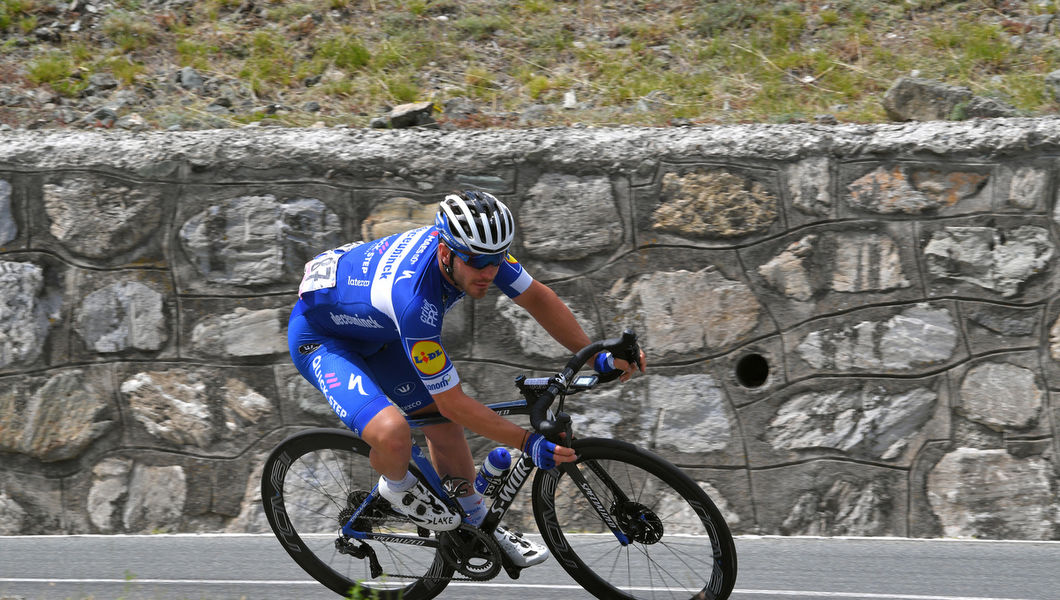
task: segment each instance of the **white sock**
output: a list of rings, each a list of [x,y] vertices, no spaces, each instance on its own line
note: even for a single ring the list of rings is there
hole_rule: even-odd
[[[467,515],[463,520],[473,526],[479,526],[484,520],[487,513],[487,508],[483,497],[480,493],[476,492],[471,495],[458,498],[458,500]]]
[[[414,486],[418,480],[411,471],[407,471],[404,477],[399,480],[392,480],[384,475],[383,477],[387,484],[388,489],[393,492],[405,492]]]

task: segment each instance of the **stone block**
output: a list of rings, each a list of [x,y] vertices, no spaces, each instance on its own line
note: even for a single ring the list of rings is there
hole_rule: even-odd
[[[787,192],[784,196],[787,220],[788,229],[818,222],[834,219],[837,213],[837,206],[832,161],[826,157],[814,156],[786,165],[782,171],[783,179]]]
[[[1043,327],[1043,335],[1037,339],[1041,341],[1039,349],[1043,371],[1049,389],[1060,390],[1060,298],[1049,301],[1044,314]]]
[[[15,189],[12,182],[16,180],[16,174],[0,172],[0,250],[12,250],[24,247],[25,242],[19,242],[20,234],[25,234],[25,218],[22,213],[23,207],[15,198]],[[19,227],[20,222],[22,223],[22,231]]]
[[[1025,303],[1037,302],[1050,297],[1060,290],[1056,266],[1057,246],[1046,219],[1037,217],[999,217],[979,218],[924,222],[920,228],[919,251],[924,262],[924,273],[928,297],[946,297],[961,296],[966,298]]]
[[[67,513],[86,525],[82,532],[111,534],[195,531],[220,531],[236,517],[243,503],[244,489],[242,485],[232,486],[233,481],[245,482],[250,466],[248,459],[226,460],[199,458],[149,450],[125,451],[109,455],[68,480],[64,503]]]
[[[290,296],[257,296],[242,298],[184,298],[180,306],[181,337],[183,341],[181,351],[182,357],[223,362],[270,362],[288,355],[286,331],[291,309],[298,298],[293,292]]]
[[[0,378],[0,450],[17,453],[45,463],[51,463],[76,459],[114,430],[120,430],[120,415],[114,399],[110,366],[86,366],[78,368],[67,368],[26,375],[14,375]]]
[[[163,233],[166,229],[166,207],[175,201],[177,186],[156,182],[141,181],[97,173],[53,171],[39,179],[39,186],[27,191],[27,204],[35,233],[34,246],[83,262],[87,260],[97,267],[142,266],[149,265],[163,267],[166,263]]]
[[[905,472],[901,470],[843,461],[820,460],[807,463],[751,471],[751,478],[761,533],[767,535],[857,536],[907,536],[907,506],[908,486]]]
[[[900,162],[849,162],[841,165],[839,178],[842,200],[838,213],[840,217],[882,216],[887,217],[932,216],[950,216],[989,211],[993,206],[994,187],[993,176],[994,168],[988,164],[931,164],[920,162]]]
[[[1023,214],[1045,214],[1048,209],[1056,165],[1054,161],[1029,160],[1004,165],[998,171],[997,179],[999,192],[995,210]]]
[[[743,466],[747,464],[741,430],[730,400],[711,372],[703,369],[702,365],[690,365],[685,367],[658,367],[623,384],[613,384],[591,393],[592,401],[580,394],[575,396],[580,412],[571,411],[576,430],[583,436],[603,437],[620,439],[651,450],[676,463],[721,466]]]
[[[957,385],[954,400],[954,409],[956,414],[994,431],[1010,434],[1015,433],[1034,436],[1051,435],[1047,409],[1047,389],[1039,367],[1039,354],[1033,351],[1010,351],[976,359],[954,368],[952,374]]]
[[[967,355],[955,303],[951,302],[924,303],[868,308],[808,322],[783,333],[788,353],[789,378],[796,379],[812,375],[890,374],[907,376],[932,372],[951,366],[965,359]]]
[[[611,256],[626,249],[632,240],[626,224],[626,218],[612,188],[612,181],[607,175],[579,176],[556,173],[544,173],[528,190],[519,207],[519,229],[525,254],[535,259],[549,261],[575,261],[599,254]]]
[[[705,491],[722,514],[733,535],[752,535],[760,533],[758,524],[755,520],[749,474],[744,470],[713,469],[692,467],[682,470]]]
[[[749,462],[757,466],[769,466],[813,459],[842,458],[907,467],[925,440],[947,437],[949,430],[949,386],[945,375],[917,379],[861,378],[855,384],[844,378],[813,378],[776,391],[763,401],[739,408],[739,421],[746,431],[755,433],[746,437]]]
[[[909,537],[922,538],[936,538],[942,536],[942,526],[938,518],[933,511],[927,497],[928,486],[927,481],[928,476],[940,459],[951,449],[951,442],[942,438],[925,443],[917,454],[911,466],[909,474]]]
[[[751,242],[783,231],[785,223],[780,178],[777,170],[730,164],[668,164],[661,167],[659,180],[654,187],[634,189],[635,220],[637,231],[637,244],[641,247],[659,244],[689,245],[708,248],[719,248]]]
[[[1060,521],[1060,502],[1055,487],[1055,471],[1051,462],[1039,456],[1016,458],[1004,450],[983,450],[968,448],[957,448],[946,454],[928,474],[928,500],[942,527],[942,534],[948,537],[971,537],[993,539],[1023,539],[1046,540],[1055,539],[1057,525]]]
[[[63,487],[62,482],[57,478],[47,477],[40,474],[21,472],[5,469],[0,471],[0,506],[4,507],[0,515],[0,527],[5,535],[48,535],[67,530],[69,519],[65,518],[62,507]]]
[[[403,196],[393,196],[374,204],[371,210],[360,224],[360,240],[372,240],[433,224],[437,209],[437,204],[433,202],[426,202]]]
[[[177,299],[172,286],[172,280],[168,272],[152,270],[95,271],[75,269],[71,273],[70,297],[76,302],[71,315],[71,356],[78,360],[104,360],[117,357],[144,359],[176,358],[177,352]]]
[[[640,250],[586,276],[600,313],[600,318],[608,338],[628,326],[639,333],[642,345],[653,361],[686,361],[723,353],[756,338],[775,332],[775,327],[761,303],[747,283],[734,252],[661,248]]]
[[[912,224],[872,220],[812,226],[795,233],[777,237],[739,250],[745,274],[759,298],[781,328],[788,328],[820,315],[841,312],[867,305],[917,300],[924,297],[914,245],[915,236]]]
[[[305,263],[321,252],[359,239],[360,223],[367,211],[350,201],[349,192],[331,186],[276,184],[271,186],[259,184],[240,189],[197,186],[188,186],[180,196],[171,243],[174,250],[171,264],[179,293],[238,295],[295,291],[302,276]]]
[[[202,456],[231,457],[241,455],[253,440],[281,425],[280,413],[272,368],[247,366],[221,367],[157,362],[147,365],[133,364],[121,365],[117,374],[127,445],[181,452]]]
[[[967,301],[959,303],[960,314],[963,318],[964,328],[971,353],[975,355],[1012,348],[1031,347],[1038,345],[1043,329],[1047,329],[1045,322],[1045,311],[1043,306],[1016,307],[986,302]]]
[[[4,290],[5,309],[0,314],[0,374],[32,367],[64,365],[69,359],[69,331],[64,317],[69,314],[69,307],[72,301],[67,292],[70,270],[67,264],[50,254],[33,252],[17,252],[0,255],[0,289]]]

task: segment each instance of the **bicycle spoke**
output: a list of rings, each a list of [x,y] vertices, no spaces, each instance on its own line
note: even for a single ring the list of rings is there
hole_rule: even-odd
[[[435,548],[401,543],[400,536],[417,536],[417,528],[386,509],[368,505],[358,517],[366,531],[396,536],[386,539],[349,540],[340,552],[336,545],[344,520],[353,515],[363,497],[375,487],[379,475],[368,463],[368,446],[351,433],[333,430],[315,430],[294,436],[285,441],[271,454],[263,472],[263,499],[270,524],[294,560],[316,579],[339,594],[346,595],[350,588],[358,586],[370,597],[382,600],[412,600],[432,598],[439,593],[453,572],[443,564]],[[373,559],[383,571],[373,577]],[[362,552],[364,548],[369,548],[375,559]],[[351,552],[363,553],[363,557],[354,556]]]
[[[538,475],[534,483],[535,513],[540,531],[569,574],[598,598],[637,600],[688,599],[705,592],[705,597],[720,600],[728,597],[735,579],[735,554],[727,528],[705,492],[676,468],[656,456],[622,442],[594,439],[574,443],[580,458],[575,470]],[[628,541],[624,546],[604,521],[616,523]],[[582,474],[590,492],[572,479],[571,474]]]

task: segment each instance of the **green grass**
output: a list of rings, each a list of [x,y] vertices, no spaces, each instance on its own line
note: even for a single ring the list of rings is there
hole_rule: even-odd
[[[553,103],[553,122],[664,125],[676,118],[706,123],[811,121],[817,114],[832,113],[841,121],[874,122],[887,119],[880,104],[884,93],[897,77],[916,73],[1004,101],[1029,114],[1055,115],[1058,106],[1043,83],[1046,75],[1060,67],[1060,34],[1021,31],[1028,18],[1057,11],[1057,2],[998,2],[994,0],[835,0],[825,3],[755,0],[633,0],[572,2],[557,0],[261,0],[247,13],[242,0],[203,0],[164,10],[139,0],[111,2],[93,32],[65,33],[61,42],[18,44],[6,39],[0,49],[0,72],[17,72],[29,85],[48,86],[69,97],[77,96],[91,72],[112,72],[123,88],[137,89],[164,78],[167,68],[190,66],[234,88],[252,90],[252,105],[280,102],[292,106],[312,100],[325,108],[312,119],[363,126],[386,105],[465,96],[479,104],[480,110],[501,114],[519,111],[531,103]],[[6,37],[25,36],[46,19],[55,19],[43,0],[0,0],[0,29]],[[171,121],[192,122],[212,99],[185,96],[154,111]],[[559,108],[565,93],[574,89],[587,110],[568,111]],[[290,114],[273,117],[289,125],[303,124],[310,116]],[[655,100],[650,111],[637,110],[638,102],[648,96]],[[234,124],[257,117],[249,114],[229,118]]]

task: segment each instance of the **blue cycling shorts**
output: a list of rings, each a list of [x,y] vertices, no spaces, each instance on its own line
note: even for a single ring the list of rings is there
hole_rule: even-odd
[[[371,419],[387,406],[394,405],[408,414],[433,404],[433,399],[414,370],[400,342],[385,344],[334,337],[315,329],[302,314],[299,304],[292,314],[288,324],[289,353],[300,374],[321,391],[334,411],[346,426],[360,436]]]

